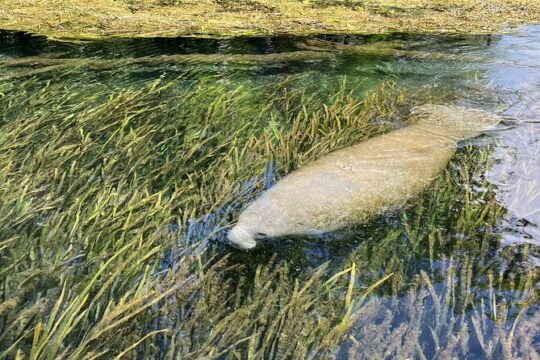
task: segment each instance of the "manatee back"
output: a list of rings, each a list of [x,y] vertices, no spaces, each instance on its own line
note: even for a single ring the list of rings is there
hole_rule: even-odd
[[[444,105],[427,104],[414,107],[411,114],[413,122],[424,127],[431,128],[435,131],[444,133],[450,136],[463,139],[475,136],[481,132],[491,129],[501,121],[500,117],[494,114],[481,110],[452,105]]]

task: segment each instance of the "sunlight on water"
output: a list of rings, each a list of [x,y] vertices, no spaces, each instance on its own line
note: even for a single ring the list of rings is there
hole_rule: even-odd
[[[494,155],[498,161],[491,175],[492,180],[500,185],[498,196],[508,210],[504,243],[509,245],[527,242],[540,247],[540,27],[525,27],[519,34],[504,36],[496,45],[490,55],[494,59],[503,59],[509,62],[504,65],[492,65],[486,75],[486,81],[506,98],[508,107],[504,114],[515,119],[516,123],[510,129],[499,132],[499,144]],[[533,258],[537,266],[540,266],[540,254],[537,250]]]

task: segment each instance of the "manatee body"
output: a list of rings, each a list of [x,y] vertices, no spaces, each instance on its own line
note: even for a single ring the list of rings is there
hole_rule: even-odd
[[[317,235],[366,221],[371,217],[402,205],[409,199],[422,191],[441,173],[455,152],[458,141],[474,136],[494,126],[501,120],[497,117],[482,111],[455,106],[423,105],[412,110],[412,125],[331,153],[285,177],[264,193],[241,213],[237,224],[229,233],[228,238],[232,246],[242,249],[249,249],[255,247],[258,239],[278,237],[289,235]]]

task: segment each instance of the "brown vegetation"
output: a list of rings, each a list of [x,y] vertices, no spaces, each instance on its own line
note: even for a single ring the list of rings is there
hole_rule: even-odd
[[[540,20],[540,2],[533,0],[488,0],[484,1],[468,0],[433,1],[429,0],[367,0],[363,1],[343,0],[176,0],[0,0],[0,28],[43,34],[53,38],[74,39],[89,39],[119,37],[167,37],[184,36],[217,37],[244,35],[257,36],[288,34],[300,35],[330,33],[364,34],[385,33],[400,31],[484,33],[502,29],[504,25],[510,26],[527,22],[536,22]]]

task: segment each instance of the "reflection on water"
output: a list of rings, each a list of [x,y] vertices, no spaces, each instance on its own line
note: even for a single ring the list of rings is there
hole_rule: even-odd
[[[506,59],[514,65],[491,65],[486,74],[486,81],[492,87],[497,89],[507,101],[508,109],[503,113],[516,121],[510,129],[499,132],[499,142],[494,155],[498,162],[491,175],[492,181],[499,185],[499,198],[504,204],[508,212],[505,223],[504,244],[509,245],[527,243],[540,247],[540,40],[540,27],[527,27],[520,34],[505,36],[497,42],[490,54],[495,59]],[[532,258],[540,267],[540,253],[537,250]]]
[[[65,44],[23,34],[0,33],[0,130],[5,137],[0,137],[0,195],[0,256],[1,278],[8,290],[0,290],[14,314],[23,310],[35,301],[48,298],[52,309],[66,276],[74,287],[132,237],[140,245],[153,236],[161,248],[152,249],[160,260],[116,273],[119,288],[101,291],[111,299],[98,304],[71,338],[63,339],[67,350],[86,335],[111,303],[120,303],[123,289],[153,277],[159,290],[167,285],[162,274],[186,262],[185,253],[196,254],[198,263],[184,272],[188,288],[201,273],[206,277],[205,288],[219,292],[219,300],[204,300],[201,313],[188,306],[201,296],[195,292],[167,303],[137,324],[135,338],[164,324],[178,332],[140,349],[141,358],[149,348],[158,357],[171,353],[194,355],[203,347],[238,359],[264,347],[254,358],[279,357],[283,339],[278,335],[270,347],[257,337],[276,334],[275,324],[258,314],[282,314],[279,299],[301,298],[296,281],[305,282],[313,269],[329,261],[327,277],[319,277],[314,287],[325,291],[328,278],[354,262],[357,276],[320,302],[318,294],[304,303],[301,313],[321,326],[349,317],[351,326],[342,343],[326,352],[337,358],[529,358],[540,352],[538,299],[534,293],[540,265],[540,26],[530,26],[512,34],[497,36],[434,36],[401,34],[367,37],[338,36],[310,39],[289,37],[221,40],[157,39]],[[496,130],[463,145],[445,172],[426,193],[407,207],[323,239],[289,238],[250,252],[237,252],[219,244],[238,212],[278,178],[317,155],[354,143],[358,139],[403,127],[409,106],[430,101],[478,107],[501,115],[506,119]],[[203,274],[202,260],[227,256],[228,270],[242,266],[243,272],[213,281],[212,274]],[[0,311],[2,326],[7,335],[0,335],[0,346],[17,341],[24,327]],[[299,341],[314,336],[302,351],[314,358],[323,334],[292,330],[286,336]],[[358,98],[375,107],[365,129],[348,129],[346,124],[365,124],[346,117],[361,114]],[[225,318],[239,334],[214,338],[209,328]],[[368,92],[390,82],[394,102],[377,102]],[[263,310],[252,306],[263,291],[281,295]],[[391,273],[391,280],[364,299],[362,290]],[[273,255],[287,264],[274,273],[267,268]],[[292,313],[278,321],[281,330],[295,319]],[[227,355],[227,350],[236,343],[239,351]],[[29,246],[38,249],[25,261]],[[264,287],[256,282],[270,273]],[[237,319],[248,313],[243,328]],[[336,309],[321,308],[335,301]],[[348,305],[344,316],[338,306]],[[244,287],[249,296],[238,295]],[[129,345],[117,339],[122,349]],[[33,288],[26,284],[39,279]]]

